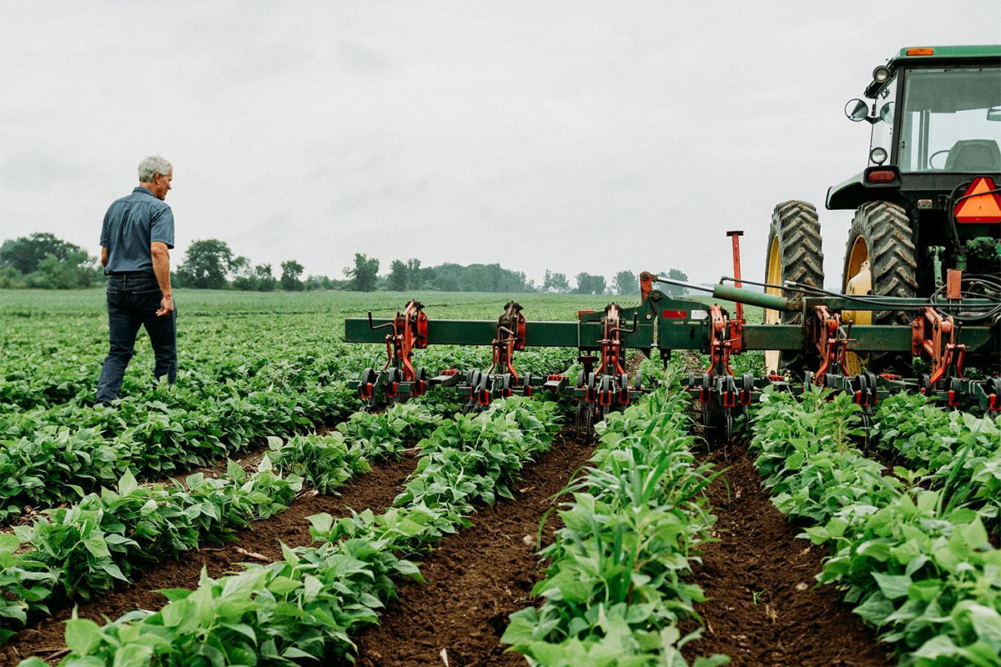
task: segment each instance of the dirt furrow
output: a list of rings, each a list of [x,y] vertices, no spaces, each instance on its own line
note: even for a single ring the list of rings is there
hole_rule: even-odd
[[[701,586],[709,600],[696,608],[705,622],[704,638],[686,645],[684,652],[689,658],[721,652],[731,657],[733,666],[761,667],[778,666],[818,667],[879,666],[894,664],[888,647],[877,642],[831,587],[817,588],[814,576],[822,569],[823,547],[815,547],[808,541],[795,538],[799,531],[771,503],[744,444],[716,448],[708,460],[728,471],[707,489],[713,511],[718,517],[715,534],[720,541],[705,546],[702,566],[696,569],[691,581]]]
[[[179,561],[171,561],[145,573],[134,582],[79,607],[79,615],[102,623],[105,618],[113,619],[132,609],[158,610],[167,600],[155,591],[168,588],[193,588],[197,586],[203,565],[214,578],[236,569],[239,563],[254,560],[246,554],[257,554],[269,561],[282,559],[280,542],[295,547],[311,543],[307,516],[323,512],[336,516],[347,514],[349,510],[377,509],[389,506],[416,465],[417,459],[413,456],[407,456],[400,461],[375,464],[371,471],[348,482],[340,490],[340,496],[307,495],[295,501],[289,509],[268,520],[254,523],[252,528],[237,533],[237,540],[219,548],[209,548],[185,553]],[[19,660],[34,655],[46,658],[57,656],[64,646],[64,621],[70,617],[72,611],[67,609],[21,632],[0,650],[0,667],[16,664]]]
[[[530,596],[530,590],[543,573],[536,551],[536,541],[542,516],[552,507],[554,495],[564,489],[574,471],[587,463],[594,445],[585,445],[567,429],[554,441],[553,448],[538,462],[527,467],[512,500],[502,500],[492,508],[479,510],[472,518],[473,526],[447,538],[420,565],[427,584],[408,582],[401,586],[399,599],[390,604],[379,625],[370,628],[358,638],[359,654],[358,665],[365,667],[433,665],[457,667],[477,665],[525,665],[524,657],[506,653],[499,641],[511,613],[535,602]],[[548,516],[542,538],[547,543],[561,524],[555,512]]]

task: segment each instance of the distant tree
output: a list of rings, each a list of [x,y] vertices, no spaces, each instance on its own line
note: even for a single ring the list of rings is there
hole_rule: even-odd
[[[237,276],[252,274],[252,266],[249,258],[242,256],[236,256],[231,259],[228,265],[228,270],[230,275],[234,280]]]
[[[282,275],[280,281],[281,288],[286,291],[300,291],[305,288],[300,278],[304,270],[303,266],[295,260],[289,260],[281,263],[282,271]]]
[[[379,260],[376,258],[369,258],[364,254],[360,253],[356,253],[354,267],[349,267],[344,269],[345,275],[350,278],[349,289],[354,291],[369,292],[374,290],[376,286],[379,266]]]
[[[575,291],[578,294],[603,294],[606,287],[606,281],[604,277],[599,275],[592,275],[585,272],[581,272],[575,277],[577,284]]]
[[[410,285],[410,273],[407,264],[399,260],[393,260],[390,266],[390,272],[387,278],[387,286],[388,290],[398,292],[406,291]]]
[[[89,256],[81,249],[69,253],[61,259],[52,254],[47,255],[38,265],[37,270],[27,276],[28,286],[49,289],[69,289],[90,287],[95,282],[96,272],[94,266],[95,260]]]
[[[196,241],[188,248],[184,262],[177,268],[177,273],[183,286],[206,289],[221,289],[227,287],[227,277],[233,257],[231,250],[225,242],[215,239]]]
[[[544,281],[542,289],[544,292],[561,293],[570,293],[570,285],[565,274],[561,273],[554,273],[547,269],[545,275]]]
[[[89,287],[104,276],[96,260],[90,256],[80,247],[62,240],[49,233],[37,233],[30,236],[5,241],[0,248],[0,286],[11,288],[16,287],[34,287],[48,289],[68,289]]]
[[[631,270],[620,271],[616,274],[612,284],[612,288],[615,293],[621,295],[628,295],[637,293],[639,289],[637,276]]]
[[[662,284],[662,289],[666,294],[674,296],[684,295],[686,292],[685,288],[676,285],[666,284]],[[668,278],[681,281],[688,281],[688,276],[683,272],[673,268],[668,271],[667,276]]]
[[[72,254],[75,259],[79,259],[79,253],[84,251],[80,247],[62,240],[49,233],[35,233],[29,236],[6,240],[0,248],[0,266],[11,267],[25,275],[35,272],[43,260],[50,255],[59,261],[66,261]]]
[[[327,290],[342,289],[342,281],[332,280],[331,278],[321,275],[310,275],[304,282],[304,288],[307,290]]]
[[[417,290],[424,289],[425,283],[425,271],[422,267],[421,260],[413,258],[407,261],[408,283],[408,288],[412,290]]]
[[[239,256],[234,258],[229,265],[229,271],[232,281],[232,285],[234,289],[246,291],[256,291],[258,287],[253,267],[248,257]]]
[[[279,283],[277,279],[273,276],[271,263],[262,263],[254,266],[255,289],[258,291],[273,291],[277,289]]]

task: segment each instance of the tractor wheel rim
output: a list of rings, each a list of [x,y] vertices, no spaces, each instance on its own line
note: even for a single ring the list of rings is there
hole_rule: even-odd
[[[843,294],[870,294],[872,290],[872,277],[869,252],[865,238],[858,236],[852,246],[849,255],[845,273],[843,289]],[[846,366],[849,374],[855,375],[861,372],[868,363],[869,356],[848,352],[846,356]],[[858,325],[870,325],[872,321],[872,311],[844,311],[843,315],[844,319]]]
[[[780,285],[782,281],[782,270],[781,257],[778,236],[772,238],[769,250],[766,271],[766,283]],[[779,363],[779,350],[765,350],[765,368],[769,371],[777,372]],[[764,309],[763,320],[765,324],[779,324],[782,316],[778,310]],[[766,286],[765,291],[769,294],[781,295],[781,289]]]

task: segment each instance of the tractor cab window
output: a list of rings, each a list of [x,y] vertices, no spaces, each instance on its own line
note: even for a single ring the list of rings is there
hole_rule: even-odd
[[[916,69],[906,71],[898,162],[902,172],[946,172],[1001,173],[1001,67],[955,69]]]

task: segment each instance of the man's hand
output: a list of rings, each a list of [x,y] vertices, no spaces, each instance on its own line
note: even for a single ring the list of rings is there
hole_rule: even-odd
[[[157,317],[165,317],[170,315],[174,310],[172,295],[164,295],[161,301],[160,308],[156,312]]]

